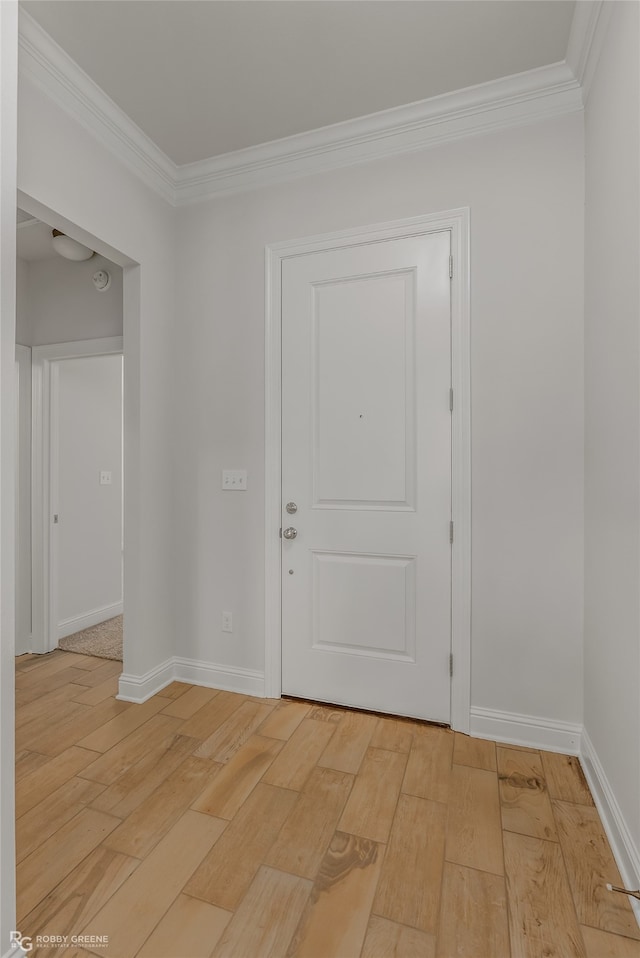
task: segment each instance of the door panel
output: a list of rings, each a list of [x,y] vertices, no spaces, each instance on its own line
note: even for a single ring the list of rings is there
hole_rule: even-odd
[[[449,232],[423,235],[293,257],[283,263],[283,528],[293,526],[297,537],[283,540],[282,655],[283,693],[445,722],[449,721],[449,671],[451,586],[449,528],[451,513],[450,323]],[[293,501],[298,506],[295,515],[286,514],[284,504]]]
[[[414,271],[321,284],[314,287],[313,321],[314,425],[314,506],[322,504],[377,507],[392,505],[408,506],[408,491],[414,488],[415,459],[413,366],[414,362]]]

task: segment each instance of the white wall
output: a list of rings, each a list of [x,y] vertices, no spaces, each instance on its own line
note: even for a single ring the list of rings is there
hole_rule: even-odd
[[[583,143],[582,116],[576,115],[424,152],[321,175],[179,211],[178,276],[180,322],[175,331],[175,368],[173,374],[177,522],[175,562],[180,655],[251,669],[263,669],[264,630],[264,245],[314,234],[464,206],[471,207],[472,263],[473,598],[473,705],[570,722],[582,721],[583,399]],[[220,472],[225,466],[248,469],[248,492],[234,496],[220,490]],[[234,634],[220,633],[221,610],[234,611]]]
[[[14,721],[14,587],[15,546],[14,537],[15,509],[15,320],[16,258],[15,235],[17,82],[17,2],[0,2],[0,149],[0,596],[0,932],[0,955],[9,955],[9,932],[15,928]]]
[[[174,324],[174,211],[108,152],[91,135],[28,80],[20,78],[20,122],[18,148],[19,207],[49,222],[53,211],[57,225],[125,268],[123,285],[125,376],[125,671],[139,676],[156,666],[173,654],[174,630],[172,521],[172,436],[166,425],[172,414],[172,358],[170,329]]]
[[[639,10],[637,3],[611,3],[611,22],[586,106],[585,393],[585,726],[637,848],[640,849],[640,596],[640,386],[639,205],[639,96],[640,82],[638,58]]]
[[[57,426],[57,509],[60,519],[57,529],[57,597],[58,637],[68,635],[89,625],[81,620],[103,621],[120,611],[114,607],[122,604],[122,356],[112,355],[64,360],[56,363],[57,401],[51,414]],[[110,471],[112,481],[110,485],[100,485],[101,471]]]
[[[24,345],[36,346],[118,336],[123,335],[123,289],[122,268],[98,255],[86,261],[74,262],[57,257],[24,264],[26,275],[20,281],[18,301],[22,300],[20,289],[25,286],[26,308],[18,307],[17,324],[17,340]],[[112,279],[110,288],[99,293],[92,284],[92,276],[100,268],[110,272]]]

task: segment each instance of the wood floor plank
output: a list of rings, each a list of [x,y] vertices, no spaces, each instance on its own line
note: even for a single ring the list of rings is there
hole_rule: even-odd
[[[115,851],[138,858],[145,858],[151,850],[188,808],[191,803],[203,790],[208,781],[215,775],[219,768],[209,761],[191,756],[186,756],[178,767],[165,778],[161,785],[143,802],[105,839],[104,844]]]
[[[186,720],[192,717],[196,712],[219,694],[218,690],[197,686],[191,687],[183,686],[183,693],[176,698],[171,699],[162,711],[164,714],[169,715]]]
[[[19,864],[16,871],[17,893],[19,904],[18,919],[24,918],[44,898],[119,824],[119,820],[100,812],[84,807],[76,816],[64,825]]]
[[[91,707],[77,703],[69,699],[63,702],[59,702],[53,709],[52,714],[45,714],[16,730],[15,741],[16,750],[30,749],[36,751],[41,751],[40,742],[46,735],[62,727],[71,720],[79,723],[86,717],[90,717]]]
[[[502,747],[497,748],[499,787],[503,828],[512,831],[538,838],[557,841],[557,832],[541,761],[538,755]]]
[[[340,831],[360,836],[382,844],[387,842],[394,816],[407,762],[407,753],[368,748],[338,826]]]
[[[275,760],[264,777],[265,782],[279,787],[299,790],[303,788],[307,779],[334,733],[336,727],[330,723],[305,718],[284,745],[279,755]]]
[[[16,668],[16,688],[23,688],[43,680],[49,676],[70,667],[72,661],[66,656],[58,654],[58,650],[53,650],[52,652],[33,656],[28,664],[28,668]]]
[[[402,924],[413,926],[434,935],[437,927],[444,856],[447,808],[442,804],[401,793],[373,907],[374,913]]]
[[[324,858],[301,919],[287,953],[292,958],[340,958],[359,955],[365,938],[371,909],[384,857],[384,847],[369,840],[336,832]]]
[[[99,667],[91,670],[80,668],[75,665],[77,676],[74,681],[78,684],[88,687],[95,687],[101,684],[107,679],[115,676],[118,677],[122,674],[122,662],[118,661],[102,659]]]
[[[92,763],[95,759],[96,753],[89,750],[73,746],[60,755],[48,761],[25,776],[16,786],[16,813],[18,817],[24,814]]]
[[[170,683],[162,689],[156,694],[164,698],[175,699],[179,697],[193,687],[186,683],[175,681]]]
[[[78,934],[82,927],[92,928],[95,934],[99,934],[99,928],[87,924],[139,865],[139,861],[117,854],[99,845],[24,919],[24,925],[32,936],[39,934]]]
[[[84,684],[80,681],[86,673],[81,670],[66,666],[65,668],[43,678],[40,678],[37,672],[32,676],[25,676],[24,673],[16,677],[16,687],[21,693],[20,698],[21,704],[27,704],[49,693],[72,684]]]
[[[15,771],[16,782],[18,782],[27,775],[34,771],[42,765],[50,761],[50,757],[33,751],[25,750],[17,753]]]
[[[185,887],[186,893],[233,912],[239,905],[297,800],[296,794],[289,790],[259,783],[233,819],[210,853],[206,856]]]
[[[255,735],[246,742],[244,746],[217,774],[213,782],[191,806],[196,810],[228,820],[234,816],[283,747],[282,741]]]
[[[113,660],[107,660],[103,657],[98,656],[94,656],[78,653],[62,652],[67,657],[69,662],[76,668],[92,671],[103,666],[106,661],[115,661]],[[120,666],[122,669],[122,664],[120,661]]]
[[[406,793],[434,801],[448,802],[454,738],[454,733],[447,729],[428,726],[416,726],[402,789]]]
[[[204,741],[218,728],[222,725],[245,700],[245,696],[221,690],[215,697],[200,708],[192,717],[185,721],[180,730],[180,734]]]
[[[181,894],[169,909],[138,953],[137,958],[175,958],[180,955],[190,958],[208,958],[232,917],[231,913],[202,901]]]
[[[224,933],[213,953],[213,958],[248,958],[252,956],[263,958],[283,958],[310,893],[312,885],[307,880],[262,866],[243,901]]]
[[[616,934],[622,934],[632,938],[640,939],[640,931],[627,897],[607,891],[606,884],[622,885],[622,881],[595,807],[591,807],[554,801],[553,805],[560,841],[565,859],[576,909],[580,923]]]
[[[354,712],[343,711],[340,720],[336,723],[337,727],[318,763],[322,767],[329,767],[335,770],[353,774],[357,774],[376,727],[377,717],[372,715]]]
[[[39,751],[52,756],[58,755],[67,748],[74,745],[94,731],[100,728],[115,717],[131,708],[131,704],[111,697],[96,705],[80,717],[72,717],[62,724],[52,726],[45,732],[37,737],[37,747]]]
[[[467,766],[454,765],[452,770],[450,799],[447,822],[447,834],[445,856],[447,861],[500,875],[504,874],[502,846],[502,834],[497,776],[492,772]]]
[[[587,958],[567,880],[560,846],[556,843],[509,832],[504,832],[504,848],[512,958]]]
[[[81,776],[109,785],[132,766],[145,754],[164,743],[169,741],[180,724],[180,720],[172,717],[156,714],[117,742],[112,748],[101,753],[93,753],[98,757],[82,771]],[[122,717],[126,718],[129,713],[123,713]]]
[[[587,958],[640,958],[640,942],[631,938],[604,932],[599,929],[584,926],[580,927],[586,950]]]
[[[317,703],[311,705],[311,709],[307,717],[320,721],[330,721],[337,724],[341,722],[346,710],[342,708]]]
[[[111,785],[105,788],[93,802],[92,806],[122,819],[126,818],[159,788],[166,779],[183,762],[186,755],[190,753],[196,740],[185,739],[177,735],[171,747],[165,747],[166,742],[161,746],[149,749],[136,763],[131,766]]]
[[[315,768],[309,777],[297,801],[264,862],[277,869],[311,879],[315,879],[353,785],[354,776],[325,768]]]
[[[590,806],[594,804],[586,779],[579,760],[576,756],[564,755],[548,752],[542,752],[541,757],[550,798],[573,803]]]
[[[493,772],[497,770],[496,746],[493,742],[456,732],[454,738],[453,763],[459,765],[466,765],[486,769]]]
[[[222,725],[197,748],[194,754],[202,758],[210,758],[224,765],[241,748],[244,743],[257,729],[268,715],[273,711],[273,706],[248,701],[244,701]]]
[[[83,704],[94,706],[118,694],[119,686],[119,676],[115,675],[106,679],[97,686],[89,687],[80,686],[78,692],[73,697],[73,701]]]
[[[16,820],[16,861],[20,862],[30,854],[83,808],[91,803],[105,787],[97,783],[74,777],[67,782],[24,815]]]
[[[407,722],[390,718],[379,718],[372,738],[370,742],[370,747],[409,753],[413,740],[413,725]]]
[[[78,743],[82,747],[89,748],[96,751],[105,752],[112,748],[145,723],[151,717],[161,710],[165,701],[154,696],[142,704],[136,705],[117,716],[87,736]]]
[[[114,958],[133,958],[177,897],[187,880],[222,833],[226,823],[218,819],[188,810],[93,918],[86,928],[100,929],[100,934],[109,935],[109,947],[100,952]]]
[[[76,695],[84,691],[84,686],[68,683],[51,692],[27,701],[21,705],[16,695],[16,729],[20,729],[32,722],[55,713],[59,703],[75,699]],[[86,704],[76,702],[73,704]]]
[[[510,946],[505,881],[503,877],[445,862],[437,946],[437,958],[478,958],[484,956],[495,958],[509,958]]]
[[[263,723],[259,730],[259,734],[287,741],[309,712],[311,707],[308,703],[300,702],[282,702]]]
[[[435,937],[417,929],[407,927],[374,915],[370,919],[360,958],[435,958],[436,941]]]

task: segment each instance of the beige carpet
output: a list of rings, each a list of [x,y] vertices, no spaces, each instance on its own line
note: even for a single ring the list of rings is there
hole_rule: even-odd
[[[123,643],[123,617],[120,615],[105,621],[94,626],[61,639],[58,646],[61,650],[87,655],[122,661],[123,657],[122,651]]]

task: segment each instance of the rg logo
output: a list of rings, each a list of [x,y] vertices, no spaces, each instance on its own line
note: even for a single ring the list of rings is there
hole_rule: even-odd
[[[21,948],[25,952],[29,952],[33,947],[32,939],[26,936],[23,936],[19,931],[11,931],[10,934],[11,949]]]

